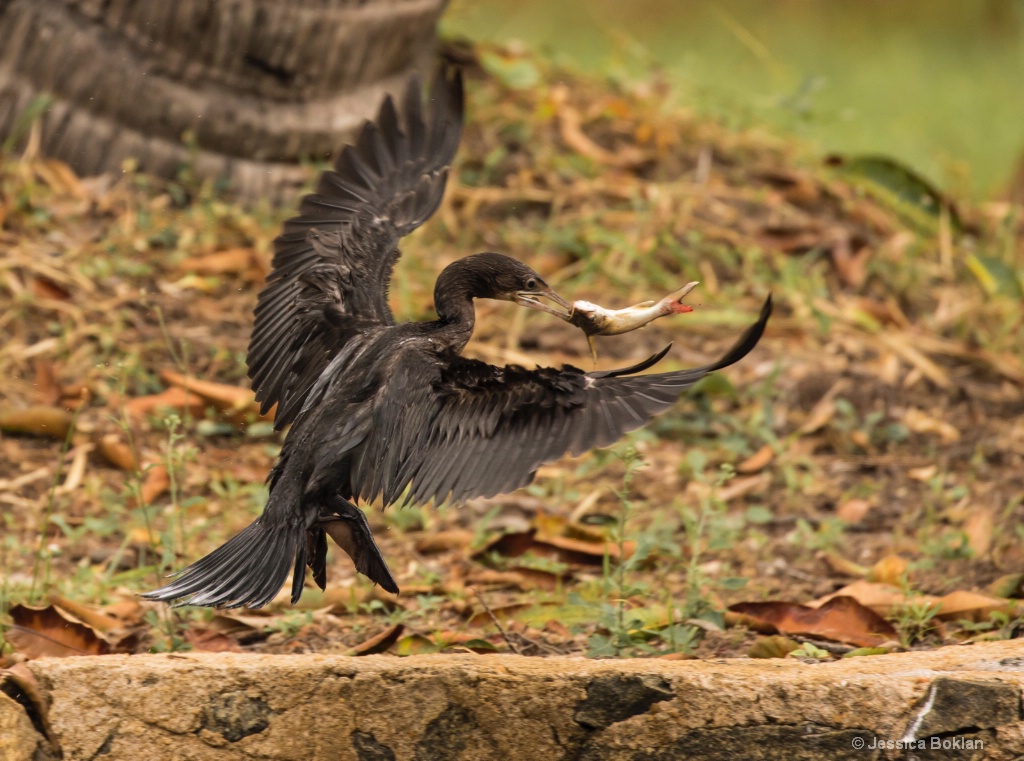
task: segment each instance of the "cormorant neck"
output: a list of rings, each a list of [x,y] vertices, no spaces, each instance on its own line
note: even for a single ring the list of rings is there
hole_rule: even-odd
[[[472,257],[467,257],[451,264],[442,271],[436,282],[434,292],[434,303],[440,322],[449,325],[457,325],[466,327],[471,331],[475,322],[474,298],[485,297],[490,291],[489,286],[473,266]]]

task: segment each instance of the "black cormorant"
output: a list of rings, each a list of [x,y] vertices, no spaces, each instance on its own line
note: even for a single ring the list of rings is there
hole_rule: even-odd
[[[387,303],[388,286],[400,239],[424,222],[438,207],[461,132],[463,95],[460,74],[443,71],[434,81],[426,107],[415,82],[404,96],[401,118],[391,98],[385,100],[376,122],[366,124],[354,146],[347,146],[275,242],[273,269],[259,298],[247,360],[251,379],[263,412],[277,404],[275,427],[291,426],[269,478],[269,501],[258,519],[220,547],[182,571],[167,585],[144,596],[150,599],[220,607],[260,607],[272,600],[291,574],[291,601],[299,600],[308,564],[320,589],[325,588],[327,535],[350,555],[357,569],[393,594],[399,590],[374,541],[358,500],[394,503],[405,493],[412,502],[491,496],[529,484],[538,467],[570,451],[575,454],[609,444],[672,405],[682,391],[710,372],[741,360],[759,341],[771,309],[768,301],[759,319],[720,360],[704,367],[658,374],[634,375],[661,360],[667,349],[639,364],[619,370],[588,372],[572,367],[527,369],[515,366],[499,367],[459,356],[474,329],[474,298],[501,299],[568,317],[538,300],[546,297],[567,311],[571,308],[529,266],[497,253],[481,253],[458,260],[443,270],[434,288],[437,321],[396,324]]]

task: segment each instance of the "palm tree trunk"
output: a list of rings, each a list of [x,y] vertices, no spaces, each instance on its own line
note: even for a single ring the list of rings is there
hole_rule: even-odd
[[[281,197],[305,178],[298,163],[331,155],[378,106],[385,92],[399,92],[413,72],[429,66],[435,43],[435,26],[447,0],[72,0],[0,0],[0,140],[13,134],[21,116],[44,92],[52,99],[42,121],[41,150],[66,162],[83,176],[120,170],[126,157],[135,159],[142,171],[173,178],[186,161],[202,176],[227,179],[242,196]]]

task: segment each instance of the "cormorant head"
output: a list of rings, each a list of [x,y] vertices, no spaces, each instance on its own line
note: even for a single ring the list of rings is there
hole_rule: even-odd
[[[480,253],[464,258],[455,264],[460,267],[462,276],[470,280],[472,295],[476,298],[487,298],[510,301],[526,307],[554,314],[564,320],[572,306],[560,296],[532,269],[516,259],[497,253]],[[559,311],[541,302],[542,298],[549,299],[566,311]]]

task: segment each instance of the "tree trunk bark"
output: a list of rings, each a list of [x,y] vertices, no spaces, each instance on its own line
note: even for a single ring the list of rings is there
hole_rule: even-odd
[[[0,137],[23,143],[24,123],[41,96],[49,98],[41,126],[41,151],[69,163],[81,176],[120,170],[125,158],[135,158],[141,171],[172,178],[188,163],[200,176],[224,179],[242,196],[281,198],[304,180],[300,162],[329,157],[377,108],[385,93],[401,91],[414,72],[429,67],[434,49],[436,23],[447,0],[8,0],[0,0]]]

